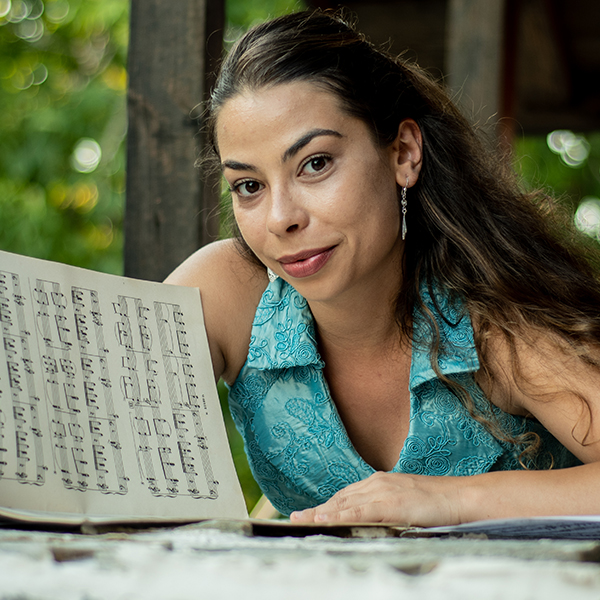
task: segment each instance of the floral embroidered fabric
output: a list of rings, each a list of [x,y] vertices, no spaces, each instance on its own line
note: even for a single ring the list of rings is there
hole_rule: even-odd
[[[230,411],[243,439],[252,472],[263,492],[283,515],[322,503],[339,490],[374,473],[374,469],[364,461],[352,445],[331,398],[323,372],[324,364],[318,353],[312,315],[305,299],[291,286],[280,278],[267,286],[256,312],[247,360],[229,393]],[[415,314],[415,331],[410,376],[411,412],[409,432],[393,472],[433,475],[471,475],[493,470],[519,469],[519,447],[496,438],[472,416],[455,394],[437,378],[426,348],[431,329],[423,315]],[[539,433],[545,446],[538,461],[552,461],[555,468],[569,466],[579,462],[536,421],[510,415],[491,407],[472,375],[479,367],[470,319],[460,302],[451,303],[443,294],[436,291],[433,298],[426,292],[422,297],[440,329],[441,345],[438,361],[439,371],[469,391],[477,410],[494,414],[503,431],[513,435],[529,431]]]

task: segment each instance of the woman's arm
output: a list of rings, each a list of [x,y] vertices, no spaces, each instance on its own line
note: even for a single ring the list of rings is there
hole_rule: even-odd
[[[233,383],[246,359],[255,311],[268,280],[265,272],[242,257],[236,248],[233,240],[225,240],[207,245],[196,252],[185,261],[168,276],[164,283],[199,288],[215,378],[222,378],[229,383]]]
[[[536,418],[565,446],[586,464],[578,467],[545,471],[501,471],[466,477],[435,477],[390,473],[378,473],[339,492],[323,505],[291,515],[294,521],[391,522],[424,526],[455,524],[481,519],[545,515],[600,514],[600,374],[569,351],[565,344],[552,341],[550,337],[539,335],[527,343],[520,341],[516,348],[519,359],[519,376],[515,375],[512,349],[499,337],[491,341],[487,354],[493,357],[490,367],[491,377],[479,382],[492,401],[507,412],[530,415]]]
[[[596,462],[577,467],[550,471],[500,471],[465,477],[411,475],[396,473],[376,473],[367,479],[344,488],[323,505],[292,514],[291,521],[299,522],[377,522],[424,526],[450,525],[484,519],[551,515],[600,514],[600,463]]]

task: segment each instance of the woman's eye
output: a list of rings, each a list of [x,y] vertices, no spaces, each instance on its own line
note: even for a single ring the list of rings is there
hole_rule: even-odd
[[[321,156],[316,156],[310,159],[304,164],[303,171],[309,174],[316,174],[324,170],[328,165],[331,159],[329,156],[323,155],[319,155]]]
[[[231,191],[239,196],[246,197],[254,195],[262,189],[262,184],[254,180],[247,180],[237,183],[231,187]]]

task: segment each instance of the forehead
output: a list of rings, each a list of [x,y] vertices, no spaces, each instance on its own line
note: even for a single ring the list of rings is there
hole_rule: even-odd
[[[311,82],[294,82],[251,90],[244,90],[224,103],[218,114],[215,127],[216,139],[221,155],[231,149],[237,149],[245,145],[257,145],[271,136],[277,136],[282,143],[294,142],[296,137],[305,133],[307,129],[319,128],[334,129],[351,127],[359,119],[349,116],[341,107],[338,98],[332,93]]]

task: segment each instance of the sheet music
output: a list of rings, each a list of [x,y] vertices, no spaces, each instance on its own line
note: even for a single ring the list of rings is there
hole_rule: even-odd
[[[80,514],[190,518],[247,516],[232,462],[213,379],[198,290],[117,277],[1,252],[0,263],[0,504],[6,508]]]
[[[431,535],[464,534],[483,534],[492,539],[537,539],[544,538],[551,539],[596,540],[600,539],[600,516],[594,515],[587,516],[559,516],[501,519],[478,521],[455,526],[439,527],[434,527],[421,530],[425,534]]]

